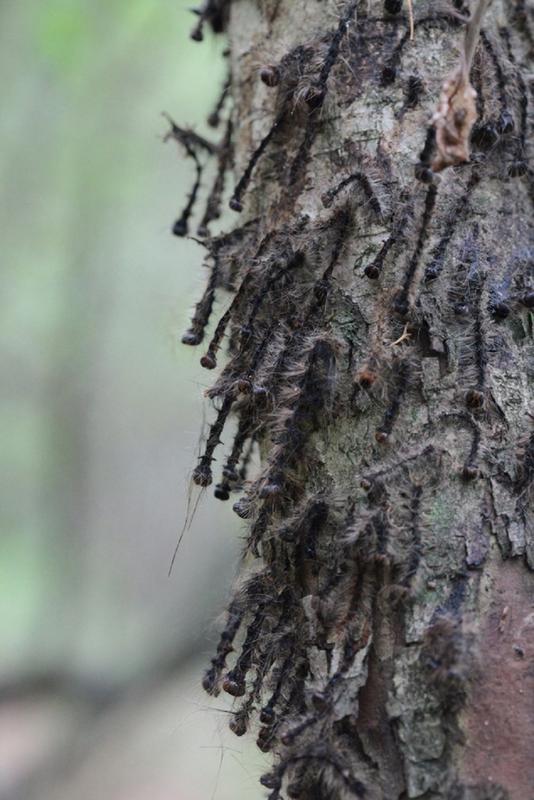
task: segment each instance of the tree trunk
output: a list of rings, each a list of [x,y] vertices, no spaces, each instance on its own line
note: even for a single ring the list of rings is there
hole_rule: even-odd
[[[415,3],[412,40],[408,5],[399,1],[207,0],[194,36],[200,39],[203,22],[229,32],[231,70],[229,124],[218,148],[173,124],[171,132],[201,169],[204,152],[216,151],[220,171],[207,220],[216,216],[223,173],[233,164],[232,209],[243,212],[234,231],[205,239],[211,264],[210,281],[183,341],[200,344],[217,289],[233,291],[201,363],[213,369],[225,334],[229,355],[209,395],[218,409],[193,480],[202,487],[211,484],[215,449],[233,414],[238,432],[219,449],[224,465],[214,494],[221,500],[241,491],[235,510],[249,523],[240,583],[231,602],[224,631],[203,685],[214,695],[221,689],[238,698],[230,727],[239,735],[255,729],[260,749],[273,752],[273,771],[261,779],[271,798],[411,798],[469,800],[526,800],[534,796],[534,530],[529,496],[534,469],[534,440],[528,408],[532,371],[532,174],[528,167],[528,95],[525,65],[532,49],[533,21],[525,4],[495,0],[483,17],[480,35],[467,7]],[[262,471],[246,476],[247,447],[259,446]],[[455,111],[450,87],[461,76],[466,102]],[[189,210],[174,228],[187,233]]]

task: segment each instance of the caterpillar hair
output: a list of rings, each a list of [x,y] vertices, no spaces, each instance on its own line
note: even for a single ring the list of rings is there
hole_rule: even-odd
[[[220,212],[226,173],[229,167],[232,157],[232,145],[233,125],[230,118],[227,124],[224,138],[219,153],[217,171],[212,188],[206,202],[205,212],[197,229],[197,234],[203,237],[209,235],[209,224],[220,217]]]
[[[216,251],[213,255],[213,264],[206,288],[200,300],[196,305],[189,329],[184,333],[181,340],[183,344],[195,346],[201,343],[205,334],[205,330],[209,322],[213,308],[215,297],[216,288],[219,278],[220,254]]]
[[[224,82],[219,96],[213,110],[209,115],[207,121],[209,126],[216,128],[220,122],[220,116],[231,89],[232,77],[230,72],[229,72]]]
[[[457,225],[463,221],[472,191],[478,183],[480,179],[478,172],[473,168],[466,188],[459,199],[452,212],[444,233],[431,254],[430,261],[425,270],[424,277],[425,283],[436,279],[442,271],[448,247],[455,233]]]
[[[241,212],[243,208],[242,198],[249,185],[254,169],[264,153],[268,145],[276,133],[281,127],[285,121],[287,116],[287,111],[285,108],[277,117],[268,132],[263,138],[252,154],[244,171],[235,188],[229,203],[231,209],[237,212]]]
[[[203,40],[204,36],[203,29],[205,24],[209,24],[214,33],[221,33],[225,30],[228,19],[229,9],[231,0],[204,0],[201,6],[192,10],[199,18],[197,25],[194,27],[190,35],[193,40],[199,42]]]
[[[433,173],[431,167],[431,163],[435,149],[436,135],[436,130],[434,125],[430,125],[427,129],[424,145],[419,155],[419,160],[415,168],[415,177],[423,183],[431,183],[433,178]]]
[[[438,190],[436,184],[431,184],[426,193],[424,209],[416,245],[409,262],[406,272],[402,288],[397,297],[394,303],[394,309],[404,317],[410,308],[409,301],[412,285],[417,272],[424,245],[428,235],[428,228],[434,209]]]
[[[384,263],[391,249],[399,243],[404,235],[406,224],[410,211],[409,203],[407,201],[403,206],[403,211],[401,215],[394,225],[390,234],[383,243],[373,261],[364,268],[364,273],[370,280],[375,280],[380,277]]]
[[[375,435],[376,440],[380,443],[386,442],[391,434],[392,430],[399,413],[402,402],[408,386],[409,374],[409,366],[406,361],[402,361],[395,365],[397,375],[397,379],[393,391],[393,397],[385,412],[383,420]]]
[[[377,216],[382,216],[382,211],[380,203],[376,195],[373,190],[370,180],[363,172],[359,171],[354,173],[341,181],[336,187],[327,191],[322,197],[322,202],[325,207],[330,207],[336,196],[346,187],[356,182],[360,185],[369,206]]]
[[[233,395],[229,394],[224,399],[221,408],[218,412],[215,422],[210,427],[208,437],[204,453],[201,457],[199,463],[193,472],[192,478],[194,483],[202,487],[206,487],[210,485],[212,481],[212,475],[211,464],[214,457],[213,455],[216,448],[220,443],[220,437],[235,399]]]
[[[403,35],[394,49],[382,70],[381,79],[382,85],[386,86],[391,84],[395,81],[405,45],[411,40],[411,31],[407,30]],[[414,31],[421,27],[440,27],[446,24],[455,27],[463,24],[463,20],[459,19],[457,15],[451,12],[444,12],[426,16],[414,21]]]
[[[320,71],[314,91],[309,94],[313,99],[312,110],[307,121],[303,139],[291,166],[289,180],[290,186],[295,184],[304,166],[317,133],[317,118],[326,98],[328,81],[330,74],[338,59],[342,42],[347,32],[349,24],[353,18],[360,0],[351,0],[347,6],[339,21],[337,29],[333,35],[325,58]]]

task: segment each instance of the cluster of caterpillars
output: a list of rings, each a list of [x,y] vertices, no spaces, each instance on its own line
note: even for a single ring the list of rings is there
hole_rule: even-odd
[[[232,598],[217,648],[203,682],[210,695],[223,691],[238,699],[229,726],[239,737],[256,724],[258,747],[276,754],[275,767],[261,779],[272,800],[307,797],[373,796],[378,770],[359,740],[358,697],[386,608],[401,621],[420,580],[428,507],[437,490],[432,476],[441,475],[449,441],[456,442],[458,479],[467,491],[484,474],[485,428],[498,415],[488,390],[488,368],[494,348],[493,327],[534,307],[530,254],[512,257],[505,269],[492,270],[491,253],[483,252],[478,221],[467,232],[462,222],[484,180],[531,180],[527,151],[529,116],[527,86],[514,54],[513,37],[530,35],[529,23],[518,13],[514,27],[482,32],[472,70],[479,117],[472,133],[472,160],[458,172],[454,193],[442,200],[443,189],[431,170],[436,134],[430,124],[420,154],[414,153],[414,184],[402,187],[389,179],[392,171],[379,147],[374,158],[350,148],[340,157],[343,176],[324,192],[318,217],[285,213],[274,226],[275,214],[247,215],[245,224],[212,236],[209,227],[218,219],[235,159],[231,75],[226,81],[208,124],[223,131],[217,144],[171,122],[168,136],[178,142],[195,167],[195,182],[172,231],[180,237],[189,234],[207,161],[216,159],[215,176],[196,232],[206,249],[209,278],[182,342],[203,347],[202,367],[215,370],[225,349],[223,367],[208,394],[216,410],[192,481],[225,501],[238,494],[233,510],[249,524],[244,557],[253,565]],[[290,211],[302,191],[315,143],[326,126],[324,108],[336,100],[336,72],[354,64],[354,49],[368,38],[374,43],[374,70],[364,63],[368,80],[385,92],[401,81],[405,98],[397,117],[401,124],[427,97],[425,77],[403,71],[403,56],[411,41],[402,0],[386,0],[379,16],[367,14],[367,4],[349,0],[341,8],[337,24],[258,70],[258,79],[274,93],[272,123],[249,156],[228,201],[233,212],[243,212],[257,174]],[[400,420],[423,390],[422,361],[434,357],[442,370],[456,370],[456,409],[437,407],[418,444],[397,441],[395,456],[387,450]],[[338,414],[372,431],[348,493],[338,491],[314,445]],[[367,281],[368,337],[355,339],[335,316],[347,293],[338,278],[357,243],[355,274]],[[459,622],[439,608],[433,619],[421,669],[435,670],[445,684],[456,669],[442,641],[457,634]],[[426,9],[414,21],[415,34],[462,29],[467,10],[459,3],[450,11]],[[439,286],[446,286],[441,320],[461,334],[454,354],[438,346],[434,319],[425,312]],[[229,20],[230,0],[205,0],[191,37],[201,40],[205,24],[222,32]],[[533,475],[531,438],[518,468],[517,501],[521,509]],[[230,291],[231,300],[206,339],[215,301]],[[288,162],[261,172],[279,141],[283,142]],[[383,229],[382,241],[365,251],[366,226]],[[399,285],[388,284],[388,267],[400,262],[405,266]],[[263,454],[261,471],[249,472],[255,448]],[[236,422],[232,441],[226,440],[229,420]],[[446,222],[435,235],[435,216]],[[343,704],[352,697],[352,712]]]

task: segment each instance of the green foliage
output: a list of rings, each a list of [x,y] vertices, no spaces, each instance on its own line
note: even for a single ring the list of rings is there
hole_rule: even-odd
[[[34,28],[32,32],[39,53],[61,73],[69,73],[76,70],[90,58],[91,43],[94,34],[90,26],[93,20],[83,4],[77,4],[64,0],[52,0],[41,6],[33,19]]]

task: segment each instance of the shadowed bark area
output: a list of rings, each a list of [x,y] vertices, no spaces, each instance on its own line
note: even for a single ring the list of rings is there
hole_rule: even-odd
[[[529,748],[534,730],[533,654],[534,540],[531,498],[534,446],[529,405],[532,374],[532,174],[529,167],[529,102],[526,66],[532,47],[532,19],[527,6],[495,0],[483,18],[480,37],[468,21],[476,6],[415,3],[414,38],[410,39],[408,6],[398,3],[285,0],[211,0],[200,11],[200,22],[228,28],[230,77],[216,115],[229,121],[215,148],[174,125],[171,134],[197,159],[214,150],[219,166],[213,190],[220,196],[226,170],[233,166],[230,207],[241,214],[233,231],[205,239],[211,277],[183,342],[201,344],[217,294],[227,303],[203,351],[202,366],[212,369],[224,362],[208,395],[214,402],[214,420],[192,479],[203,488],[216,482],[215,496],[224,501],[236,493],[235,511],[249,524],[240,579],[204,687],[214,695],[223,690],[237,698],[231,727],[238,736],[253,730],[261,750],[273,752],[273,770],[261,779],[271,799],[352,797],[439,800],[527,800],[534,784]],[[262,465],[258,475],[247,471],[249,448],[260,448]],[[465,107],[450,82],[461,64]],[[238,420],[234,440],[227,432],[230,417]],[[465,41],[477,44],[462,63]],[[453,155],[471,151],[467,162]]]

